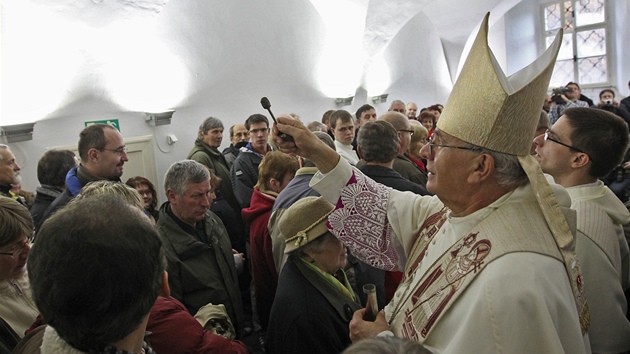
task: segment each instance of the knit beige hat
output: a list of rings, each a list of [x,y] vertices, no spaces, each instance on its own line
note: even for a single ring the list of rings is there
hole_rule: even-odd
[[[302,247],[317,238],[328,232],[326,224],[328,216],[334,211],[334,206],[330,203],[321,197],[309,196],[301,199],[296,202],[285,211],[278,220],[278,226],[281,233],[285,238],[286,247],[284,253],[288,254]]]
[[[543,101],[560,47],[563,31],[559,31],[549,48],[533,63],[507,78],[502,71],[488,45],[488,13],[484,18],[474,43],[437,124],[437,128],[468,143],[501,153],[516,155],[535,193],[537,200],[562,256],[574,295],[583,333],[585,334],[591,319],[584,295],[581,272],[575,252],[574,236],[551,188],[544,176],[538,163],[529,153]]]

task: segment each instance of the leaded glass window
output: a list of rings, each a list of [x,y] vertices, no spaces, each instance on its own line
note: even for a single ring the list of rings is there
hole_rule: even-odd
[[[564,28],[564,34],[560,51],[551,81],[552,86],[564,85],[571,80],[582,84],[604,84],[608,82],[607,38],[606,17],[606,0],[565,0],[543,5],[543,16],[547,47],[552,41],[559,28]]]

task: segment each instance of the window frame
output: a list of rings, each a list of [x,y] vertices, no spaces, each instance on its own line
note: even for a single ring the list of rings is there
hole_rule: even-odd
[[[571,49],[573,56],[571,60],[573,65],[573,76],[570,81],[576,82],[584,89],[606,87],[611,87],[613,79],[615,67],[612,43],[614,35],[611,30],[610,17],[611,0],[604,0],[604,18],[603,22],[592,24],[578,26],[576,23],[575,7],[579,0],[556,0],[552,1],[547,1],[540,4],[540,25],[542,39],[541,42],[543,52],[547,47],[547,37],[555,37],[559,29],[547,30],[546,25],[545,12],[547,7],[554,4],[560,6],[561,12],[561,28],[565,28],[564,34],[571,34],[573,47]],[[605,52],[603,55],[606,61],[606,70],[605,81],[594,83],[583,83],[580,81],[579,60],[590,56],[578,57],[578,48],[579,44],[577,38],[577,32],[594,30],[595,29],[603,29],[605,32]],[[570,30],[566,30],[566,14],[564,10],[564,2],[571,2],[573,9],[573,24]],[[550,85],[558,84],[564,86],[567,82],[558,83],[550,82]]]

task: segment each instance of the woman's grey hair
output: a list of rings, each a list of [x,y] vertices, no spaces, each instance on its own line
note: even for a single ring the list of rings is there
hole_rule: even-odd
[[[183,160],[174,163],[170,166],[164,177],[164,187],[165,193],[169,189],[173,190],[178,196],[182,196],[185,192],[188,184],[193,183],[199,183],[210,180],[210,173],[207,167],[193,160]]]
[[[224,128],[223,123],[218,118],[212,117],[208,117],[200,124],[199,129],[200,133],[205,135],[210,130],[218,128]]]
[[[518,187],[527,184],[529,180],[516,155],[512,155],[491,150],[471,144],[465,143],[464,147],[468,148],[475,152],[482,154],[487,154],[493,157],[494,161],[495,176],[500,186],[511,186]]]

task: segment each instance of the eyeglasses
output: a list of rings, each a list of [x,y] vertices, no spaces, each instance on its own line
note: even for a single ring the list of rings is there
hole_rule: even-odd
[[[31,244],[31,238],[27,237],[26,237],[24,241],[14,247],[8,252],[0,252],[0,255],[4,255],[11,256],[13,259],[17,255],[21,254],[24,249],[27,245],[30,246]]]
[[[577,148],[559,141],[559,140],[556,139],[551,137],[549,134],[550,133],[549,129],[547,129],[544,134],[544,140],[546,141],[548,140],[564,146],[569,148],[578,152],[585,153],[585,154],[587,153],[582,150]]]
[[[401,132],[405,132],[410,134],[410,136],[413,136],[414,132],[413,130],[407,130],[401,129],[397,131]]]
[[[112,149],[102,148],[101,151],[110,151],[115,153],[115,154],[120,156],[121,155],[124,153],[127,154],[128,150],[129,149],[125,146],[114,149]]]
[[[429,154],[433,156],[433,149],[434,147],[445,148],[452,148],[464,150],[468,150],[473,151],[478,149],[474,148],[459,146],[446,145],[434,143],[434,136],[432,136],[428,141],[429,150]]]

